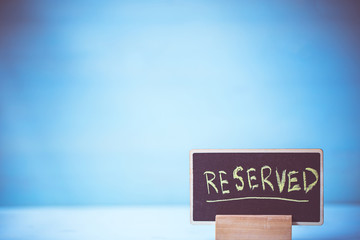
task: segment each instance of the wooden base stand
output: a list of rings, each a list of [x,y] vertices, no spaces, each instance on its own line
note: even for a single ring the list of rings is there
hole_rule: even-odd
[[[216,240],[291,240],[292,230],[292,215],[216,215]]]

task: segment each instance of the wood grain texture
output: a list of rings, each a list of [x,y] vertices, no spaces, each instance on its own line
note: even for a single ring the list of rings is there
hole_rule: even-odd
[[[292,215],[216,215],[216,240],[284,240],[291,240],[292,230]]]

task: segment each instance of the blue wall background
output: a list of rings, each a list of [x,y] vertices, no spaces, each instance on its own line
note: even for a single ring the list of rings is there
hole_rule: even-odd
[[[189,150],[196,148],[323,148],[325,153],[325,203],[360,203],[359,163],[360,153],[360,111],[359,107],[360,73],[360,29],[359,4],[354,1],[74,1],[7,1],[0,2],[0,206],[34,205],[187,204],[189,200]]]

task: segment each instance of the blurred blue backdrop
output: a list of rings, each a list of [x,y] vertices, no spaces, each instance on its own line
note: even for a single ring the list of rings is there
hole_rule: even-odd
[[[196,148],[323,148],[325,153],[325,202],[360,203],[359,163],[360,153],[360,95],[360,27],[359,4],[354,1],[64,1],[23,1],[1,0],[0,5],[0,206],[46,205],[183,204],[189,203],[189,150]]]

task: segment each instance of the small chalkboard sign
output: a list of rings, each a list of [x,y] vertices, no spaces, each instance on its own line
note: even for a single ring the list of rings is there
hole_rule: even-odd
[[[190,155],[190,167],[191,223],[214,223],[216,215],[292,215],[292,225],[323,225],[323,151],[319,149],[252,149],[218,150],[212,149],[210,150],[191,150]]]

